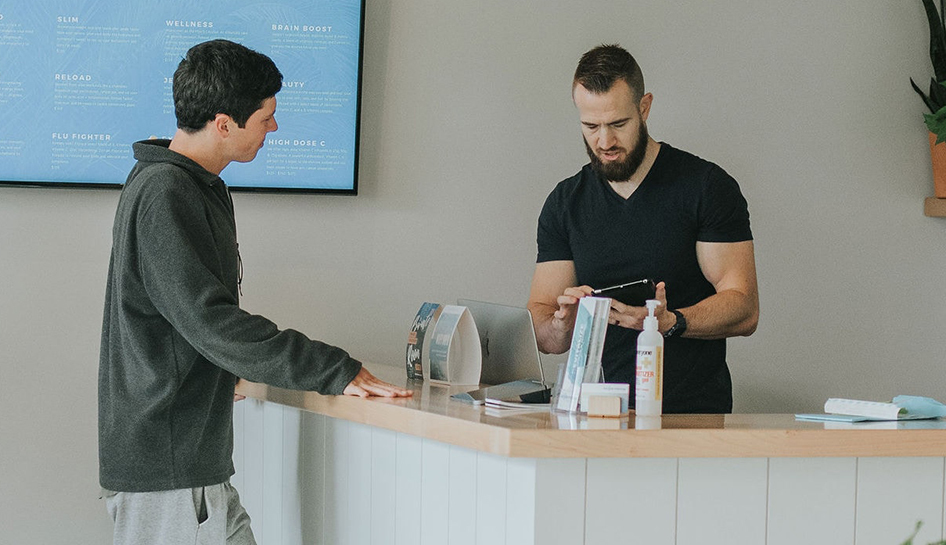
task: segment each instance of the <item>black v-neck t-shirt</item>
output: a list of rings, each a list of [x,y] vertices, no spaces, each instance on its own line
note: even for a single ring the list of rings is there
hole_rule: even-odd
[[[716,293],[713,285],[704,277],[696,257],[696,242],[736,242],[752,240],[747,203],[734,179],[718,166],[661,142],[660,150],[648,174],[630,197],[625,200],[587,164],[574,176],[559,183],[547,199],[539,218],[537,237],[537,262],[574,261],[578,283],[596,288],[647,278],[665,282],[669,309],[688,307]],[[664,413],[695,412],[726,413],[732,411],[732,384],[726,361],[726,343],[724,339],[711,341],[674,337],[665,341]],[[634,384],[637,331],[609,325],[602,361],[606,381]]]

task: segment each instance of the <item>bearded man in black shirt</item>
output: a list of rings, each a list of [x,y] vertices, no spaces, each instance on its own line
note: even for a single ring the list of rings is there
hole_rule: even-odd
[[[540,349],[547,353],[563,353],[569,349],[579,299],[599,288],[646,278],[657,279],[656,297],[661,303],[656,312],[660,331],[665,335],[663,409],[669,413],[727,413],[732,411],[732,383],[726,360],[726,337],[751,335],[758,325],[759,305],[753,243],[747,204],[735,180],[717,165],[649,137],[646,124],[654,96],[645,92],[641,70],[632,56],[618,45],[602,45],[584,54],[574,76],[573,93],[590,162],[578,174],[559,183],[549,196],[539,217],[537,237],[538,253],[528,306],[533,315]],[[636,340],[648,310],[612,301],[602,363],[605,381],[634,384]]]

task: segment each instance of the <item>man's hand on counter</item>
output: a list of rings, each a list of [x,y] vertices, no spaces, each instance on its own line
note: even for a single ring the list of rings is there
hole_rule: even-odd
[[[372,396],[391,397],[408,397],[413,395],[412,391],[397,387],[393,385],[380,380],[373,375],[363,367],[356,376],[344,389],[343,394],[346,395],[364,397]]]

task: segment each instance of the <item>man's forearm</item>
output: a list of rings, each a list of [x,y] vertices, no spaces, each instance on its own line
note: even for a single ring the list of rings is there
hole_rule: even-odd
[[[690,307],[679,309],[685,316],[687,320],[687,330],[683,337],[709,340],[751,335],[756,329],[758,323],[759,313],[758,298],[752,295],[746,294],[736,290],[727,290],[716,294]]]

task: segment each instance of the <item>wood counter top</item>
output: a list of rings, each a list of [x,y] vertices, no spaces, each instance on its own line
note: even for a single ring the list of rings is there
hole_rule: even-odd
[[[361,398],[345,396],[325,396],[312,392],[295,391],[241,381],[236,391],[248,397],[277,403],[332,417],[417,436],[496,455],[527,458],[688,457],[873,457],[946,456],[946,420],[933,420],[855,424],[823,423],[796,421],[793,414],[666,415],[659,419],[659,429],[635,429],[639,424],[633,414],[619,419],[595,418],[542,411],[494,417],[486,409],[449,399],[454,392],[469,391],[471,387],[447,387],[423,381],[409,381],[402,366],[367,365],[369,370],[383,380],[413,390],[413,398]]]

